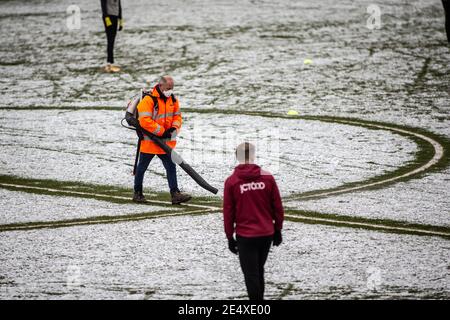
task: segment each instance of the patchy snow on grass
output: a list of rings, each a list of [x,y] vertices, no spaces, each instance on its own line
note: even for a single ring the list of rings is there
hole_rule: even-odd
[[[339,195],[321,199],[313,199],[306,201],[295,201],[289,202],[285,205],[296,209],[316,211],[335,214],[351,216],[364,217],[374,219],[389,219],[405,221],[413,223],[419,223],[446,226],[450,226],[450,199],[448,195],[448,176],[450,172],[448,169],[442,173],[432,173],[421,178],[405,182],[401,182],[391,186],[378,190],[361,191],[356,193]]]
[[[388,131],[372,130],[348,125],[293,119],[273,119],[263,117],[189,113],[185,115],[185,123],[179,138],[177,150],[212,185],[221,188],[225,179],[232,171],[236,163],[234,151],[237,145],[244,141],[255,142],[257,149],[257,162],[273,173],[279,182],[283,195],[338,186],[345,183],[363,180],[390,171],[414,159],[417,146],[410,140]],[[134,182],[131,174],[135,151],[136,136],[134,132],[123,128],[118,124],[123,113],[116,111],[90,110],[78,111],[24,110],[5,113],[0,120],[0,142],[4,151],[0,156],[3,166],[3,174],[12,174],[26,177],[129,186]],[[156,157],[151,164],[145,180],[145,185],[156,191],[168,191],[164,168]],[[207,194],[179,169],[182,189],[197,194]],[[12,124],[25,128],[20,135]],[[33,122],[33,126],[26,125]]]
[[[186,216],[113,224],[18,232],[0,232],[0,298],[41,298],[170,299],[233,299],[246,297],[245,287],[237,257],[228,251],[220,215],[214,214],[205,216]],[[272,248],[266,267],[266,298],[276,299],[288,288],[285,299],[326,298],[330,299],[351,298],[449,298],[448,257],[450,253],[446,240],[438,238],[388,234],[380,232],[286,222],[284,233],[284,242],[280,247]]]
[[[66,9],[73,1],[0,1],[1,38],[0,45],[0,108],[48,107],[52,110],[0,110],[0,174],[131,187],[136,136],[119,126],[123,112],[108,110],[76,110],[80,107],[120,107],[148,81],[153,85],[160,75],[168,73],[175,77],[175,92],[182,108],[257,111],[285,114],[292,109],[300,114],[359,118],[415,126],[450,137],[449,96],[450,53],[444,31],[444,11],[439,0],[379,0],[381,29],[367,28],[367,8],[374,0],[268,1],[175,0],[151,7],[146,0],[124,1],[125,28],[116,38],[115,57],[123,72],[109,75],[100,71],[106,60],[106,42],[99,1],[77,0],[81,13],[81,30],[68,30]],[[219,217],[214,215],[199,217],[177,217],[136,222],[20,232],[0,232],[0,298],[200,298],[243,298],[245,290],[236,257],[227,252]],[[255,117],[215,113],[184,113],[184,123],[177,150],[210,183],[220,189],[235,165],[233,149],[241,140],[257,141],[258,162],[274,173],[283,195],[333,187],[389,172],[414,159],[417,147],[412,141],[390,132],[315,121]],[[286,223],[285,245],[274,249],[267,265],[267,298],[319,298],[449,298],[448,241],[439,238],[398,235],[353,229]],[[297,209],[443,225],[449,225],[449,169],[378,190],[369,190],[317,200],[290,202]],[[141,206],[75,198],[39,195],[0,190],[0,223],[79,218],[94,215],[118,215],[141,212]],[[161,162],[155,158],[145,176],[145,190],[168,191]],[[179,168],[180,188],[197,195],[207,195]],[[145,206],[145,211],[159,209],[154,206]],[[171,19],[158,19],[169,12]],[[167,39],[163,50],[160,39]]]
[[[0,213],[0,224],[5,224],[27,222],[64,220],[100,216],[114,216],[131,214],[135,213],[152,212],[163,210],[180,210],[179,208],[165,207],[147,204],[145,205],[132,204],[130,194],[130,204],[119,204],[91,199],[61,196],[40,195],[31,193],[12,191],[0,189],[0,206],[2,209]]]

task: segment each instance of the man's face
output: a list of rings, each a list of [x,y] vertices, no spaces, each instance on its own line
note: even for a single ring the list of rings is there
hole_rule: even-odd
[[[174,83],[173,79],[169,78],[166,78],[166,82],[161,83],[160,86],[161,90],[164,91],[173,90],[174,84]]]

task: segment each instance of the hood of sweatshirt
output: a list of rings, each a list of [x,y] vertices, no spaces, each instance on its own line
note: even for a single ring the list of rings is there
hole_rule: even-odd
[[[255,164],[239,164],[235,169],[235,173],[238,177],[239,178],[246,180],[252,180],[257,178],[261,176],[261,167]]]

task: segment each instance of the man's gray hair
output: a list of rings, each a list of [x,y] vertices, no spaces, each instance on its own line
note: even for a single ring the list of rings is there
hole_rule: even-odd
[[[167,81],[166,76],[161,76],[159,80],[159,83],[162,84],[167,83]]]
[[[173,80],[173,78],[169,75],[164,75],[160,77],[159,82],[160,84],[164,84],[168,82],[170,80],[174,81]]]

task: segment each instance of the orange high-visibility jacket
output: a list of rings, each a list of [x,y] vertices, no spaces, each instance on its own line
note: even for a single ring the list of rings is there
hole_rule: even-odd
[[[155,85],[151,95],[157,97],[157,108],[155,109],[154,103],[152,98],[146,95],[140,102],[137,107],[138,113],[138,119],[141,127],[154,134],[160,136],[168,129],[172,127],[176,127],[178,133],[182,124],[182,118],[177,98],[174,102],[173,96],[166,99],[161,96]],[[164,150],[155,144],[148,136],[144,135],[144,138],[141,142],[140,152],[154,154],[165,154]],[[176,138],[165,142],[170,147],[175,149],[176,143]]]

